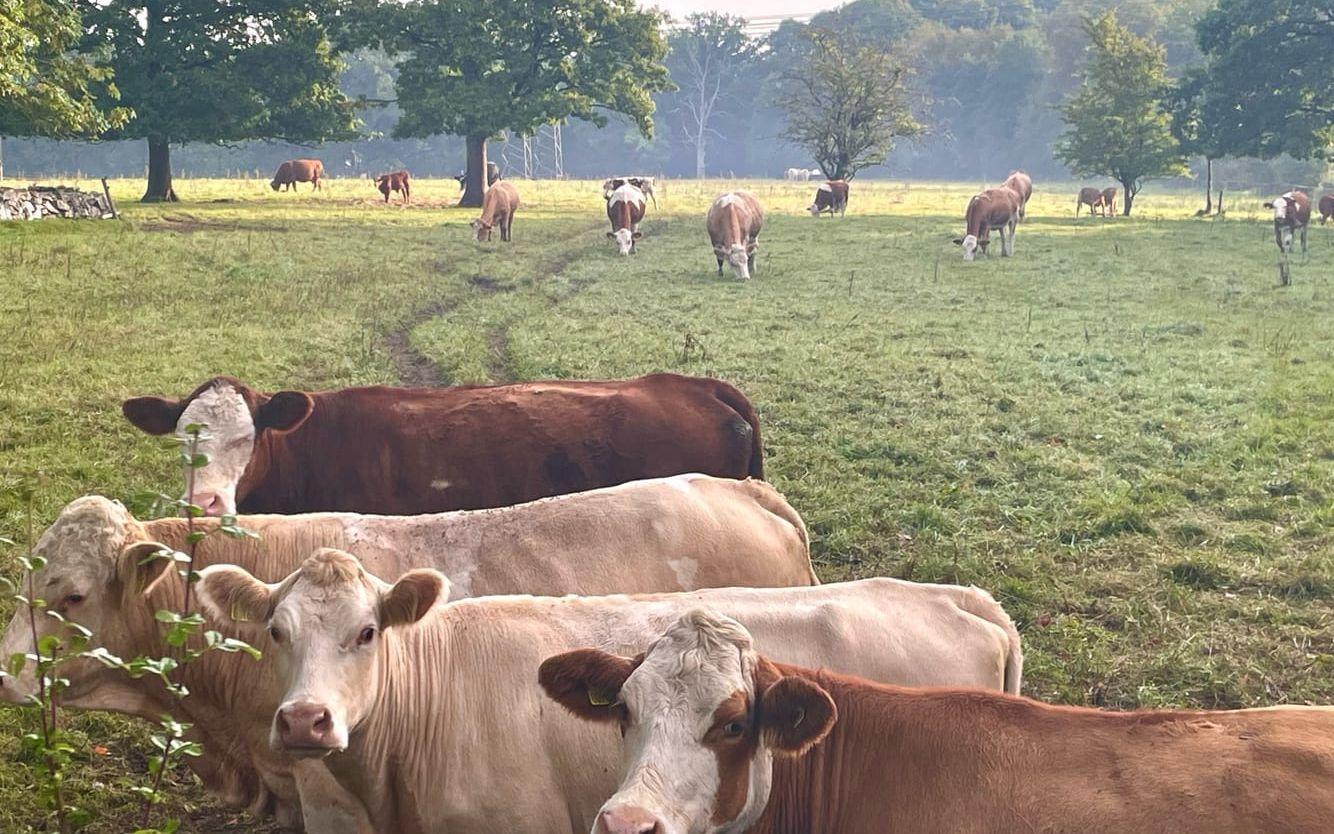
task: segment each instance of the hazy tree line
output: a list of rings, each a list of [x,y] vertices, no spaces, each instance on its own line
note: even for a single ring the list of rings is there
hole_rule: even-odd
[[[563,171],[571,177],[631,169],[678,176],[776,176],[789,167],[824,167],[829,173],[926,177],[988,181],[1020,166],[1039,177],[1102,176],[1121,180],[1132,193],[1146,178],[1178,176],[1192,160],[1218,161],[1218,179],[1259,184],[1317,181],[1330,153],[1334,72],[1327,58],[1334,31],[1330,0],[858,0],[805,24],[789,21],[762,41],[744,37],[741,20],[713,13],[670,24],[624,0],[414,0],[266,0],[261,4],[173,0],[0,0],[0,47],[25,26],[43,31],[25,67],[0,67],[21,88],[65,91],[64,99],[33,107],[0,86],[0,135],[101,136],[102,143],[7,138],[3,149],[9,171],[141,174],[157,154],[156,169],[203,175],[271,168],[313,144],[331,171],[354,174],[406,167],[419,175],[451,175],[478,164],[484,149],[513,174],[522,172],[521,134],[531,134],[537,174],[554,173],[554,148],[546,124],[563,123]],[[873,128],[840,129],[824,117],[845,106],[876,112]],[[148,188],[148,196],[171,199],[170,177]],[[1130,144],[1141,159],[1125,159]]]

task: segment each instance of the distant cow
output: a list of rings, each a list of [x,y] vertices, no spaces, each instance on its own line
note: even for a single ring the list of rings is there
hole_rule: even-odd
[[[1332,217],[1334,217],[1334,194],[1323,195],[1318,204],[1318,208],[1321,218],[1321,224],[1323,225]]]
[[[627,255],[634,253],[636,242],[642,235],[638,227],[644,216],[646,204],[644,192],[633,185],[626,183],[615,189],[608,199],[606,209],[612,228],[607,234],[608,238],[615,240],[620,254]]]
[[[502,243],[512,241],[512,222],[515,213],[520,204],[518,192],[512,184],[507,181],[501,181],[489,187],[485,194],[480,216],[470,224],[477,242],[490,241],[493,229],[498,226]]]
[[[271,187],[274,191],[294,189],[297,183],[311,182],[314,190],[322,190],[321,180],[324,176],[324,167],[321,161],[316,159],[298,159],[286,161],[280,165],[271,182]]]
[[[487,181],[488,187],[501,180],[502,178],[498,164],[494,162],[487,162]],[[466,187],[467,177],[466,172],[453,177],[458,183],[461,190]]]
[[[407,170],[383,174],[375,179],[375,184],[379,191],[383,194],[385,202],[389,203],[391,191],[401,193],[405,203],[410,203],[410,175]]]
[[[799,168],[790,168],[785,171],[785,179],[796,181],[809,181],[811,177],[820,173],[811,169]]]
[[[830,180],[818,186],[815,195],[814,201],[808,210],[812,216],[819,217],[822,213],[828,212],[831,216],[836,212],[841,216],[845,216],[849,193],[849,184],[843,180]]]
[[[722,275],[724,261],[729,263],[737,277],[743,280],[749,279],[754,271],[758,235],[763,227],[764,215],[762,207],[753,195],[744,191],[733,191],[719,196],[710,207],[706,221],[718,267],[718,275]]]
[[[751,403],[738,389],[720,380],[657,373],[629,380],[527,382],[507,385],[409,389],[376,386],[310,393],[299,391],[261,393],[230,377],[211,378],[182,401],[149,396],[126,400],[121,409],[131,424],[152,435],[179,434],[192,423],[208,426],[198,450],[209,462],[195,473],[195,501],[207,515],[347,511],[383,514],[412,514],[497,507],[646,478],[694,472],[732,478],[764,477],[759,420]]]
[[[1094,187],[1084,187],[1078,192],[1076,207],[1076,217],[1078,217],[1081,208],[1086,205],[1089,207],[1089,213],[1091,217],[1103,204],[1104,192]]]
[[[541,664],[538,681],[570,713],[620,735],[621,787],[597,812],[592,834],[713,834],[744,831],[753,834],[1039,834],[1148,834],[1311,834],[1334,831],[1334,708],[1293,706],[1267,709],[1107,711],[1047,704],[1005,693],[963,689],[906,688],[849,677],[832,668],[776,663],[758,652],[750,631],[734,619],[700,609],[686,614],[638,657],[590,649],[555,656]]]
[[[983,254],[987,253],[990,230],[995,227],[1001,235],[1002,257],[1013,255],[1015,229],[1019,216],[1019,195],[1009,188],[988,188],[974,196],[970,201],[966,210],[966,233],[964,237],[954,239],[954,243],[963,247],[965,262],[974,260],[976,250],[980,248]]]
[[[1284,255],[1293,250],[1294,235],[1299,234],[1303,253],[1307,252],[1307,233],[1311,212],[1311,200],[1305,193],[1298,191],[1290,191],[1282,196],[1264,204],[1265,208],[1272,209],[1273,213],[1276,244]]]
[[[655,178],[646,176],[620,176],[606,179],[602,185],[602,189],[604,200],[610,200],[613,193],[622,186],[629,185],[638,189],[657,207],[656,198],[654,187]]]
[[[1020,199],[1019,204],[1019,217],[1022,222],[1026,217],[1026,204],[1030,200],[1033,189],[1031,177],[1022,171],[1013,171],[1002,184],[1002,187],[1008,188],[1016,193]]]
[[[1119,190],[1115,187],[1108,187],[1101,192],[1101,204],[1104,216],[1111,216],[1116,214],[1116,201]]]

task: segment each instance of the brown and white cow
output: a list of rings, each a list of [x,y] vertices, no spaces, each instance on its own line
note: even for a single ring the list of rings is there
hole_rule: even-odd
[[[1032,195],[1033,187],[1031,176],[1022,171],[1015,171],[1010,173],[1006,180],[1002,183],[1002,187],[1007,188],[1015,192],[1019,199],[1019,218],[1022,222],[1026,217],[1026,206]]]
[[[281,164],[277,170],[271,182],[271,187],[273,191],[294,189],[297,183],[311,182],[314,190],[322,189],[321,181],[324,176],[324,167],[321,161],[316,159],[297,159],[287,161]]]
[[[211,615],[254,634],[282,678],[284,693],[272,716],[272,743],[298,757],[321,758],[338,782],[365,805],[378,832],[549,834],[582,834],[592,825],[598,808],[615,789],[619,741],[615,729],[588,725],[551,706],[533,683],[543,659],[584,645],[633,656],[689,609],[709,605],[747,624],[762,647],[777,657],[881,680],[1018,688],[1021,662],[1017,633],[994,599],[975,589],[876,579],[801,589],[717,589],[678,594],[565,598],[485,597],[436,606],[446,582],[436,571],[410,571],[391,586],[378,580],[350,556],[324,549],[281,583],[264,584],[238,568],[217,565],[203,569],[198,594]]]
[[[1101,193],[1101,205],[1103,216],[1114,216],[1116,213],[1116,201],[1119,190],[1115,187],[1107,187]]]
[[[1270,202],[1265,202],[1264,207],[1272,210],[1276,243],[1281,252],[1286,255],[1292,251],[1295,235],[1300,235],[1302,253],[1307,252],[1307,237],[1311,211],[1311,202],[1309,196],[1299,191],[1290,191]]]
[[[644,216],[646,207],[645,195],[639,188],[629,183],[624,183],[615,189],[607,199],[606,210],[613,229],[606,236],[614,240],[621,255],[634,254],[636,241],[643,236],[638,227]]]
[[[754,272],[758,235],[762,229],[764,221],[764,212],[758,200],[748,192],[739,190],[719,195],[712,204],[706,216],[706,224],[718,266],[718,275],[722,275],[724,261],[729,264],[738,278],[748,280]]]
[[[954,243],[963,247],[964,261],[973,261],[978,248],[986,255],[991,228],[995,228],[1001,236],[1002,257],[1013,256],[1015,228],[1019,218],[1019,195],[1009,188],[1001,187],[987,189],[974,196],[970,201],[966,210],[966,233],[964,237],[954,239]]]
[[[410,175],[408,171],[404,170],[381,175],[375,179],[375,185],[384,197],[384,202],[389,203],[391,192],[401,193],[404,203],[410,203]]]
[[[414,567],[435,567],[449,578],[451,598],[516,593],[546,594],[675,591],[707,587],[817,585],[809,560],[806,532],[800,517],[771,486],[756,480],[741,481],[684,475],[541,500],[503,509],[407,517],[330,514],[240,517],[239,525],[260,535],[257,539],[211,535],[198,547],[195,568],[222,563],[239,564],[263,579],[276,581],[295,571],[314,549],[326,546],[352,550],[376,574],[393,580]],[[191,697],[177,703],[151,677],[136,680],[85,659],[61,666],[70,686],[61,699],[65,706],[128,713],[155,721],[167,713],[194,726],[205,747],[203,757],[188,760],[211,792],[289,823],[299,821],[298,792],[307,797],[304,806],[329,801],[328,789],[320,800],[309,796],[322,776],[271,750],[266,740],[279,693],[267,663],[256,665],[236,655],[213,654],[181,669]],[[177,518],[138,522],[120,504],[92,495],[70,503],[40,539],[36,550],[47,562],[34,576],[37,591],[60,613],[92,630],[95,644],[121,658],[168,656],[163,629],[153,618],[157,610],[180,610],[183,584],[161,559],[142,566],[142,558],[161,548],[186,549],[187,521]],[[27,619],[17,615],[0,641],[3,658],[32,649]],[[0,675],[0,702],[22,703],[34,688],[31,669],[16,679]],[[39,637],[62,631],[53,619],[40,618]],[[198,522],[201,530],[215,530],[212,519]],[[341,801],[344,817],[356,803]],[[326,830],[307,821],[311,834]]]
[[[289,391],[265,395],[228,376],[210,379],[182,400],[140,396],[124,402],[122,410],[131,424],[152,435],[181,434],[193,423],[208,427],[199,449],[209,463],[196,471],[195,503],[207,513],[347,511],[398,515],[496,507],[635,480],[692,472],[732,478],[764,477],[758,416],[747,398],[733,386],[715,379],[658,374],[621,381],[555,381],[432,389],[408,389],[376,386],[314,393]]]
[[[1320,198],[1318,205],[1318,209],[1320,216],[1320,221],[1323,226],[1332,217],[1334,217],[1334,194],[1326,194]]]
[[[470,224],[475,240],[479,242],[491,241],[493,229],[499,227],[501,242],[512,242],[512,224],[514,215],[520,205],[520,199],[516,188],[508,181],[502,180],[489,187],[484,196],[480,216]]]
[[[632,186],[642,192],[644,196],[650,199],[657,209],[656,197],[654,189],[655,178],[647,176],[622,176],[605,179],[602,185],[603,200],[609,200],[617,190],[626,185]]]
[[[834,834],[1015,834],[1019,832],[1172,832],[1176,834],[1283,834],[1334,831],[1334,707],[1300,707],[1227,711],[1148,711],[1123,713],[1049,705],[1012,695],[964,689],[913,689],[870,682],[829,670],[774,662],[756,651],[750,632],[732,618],[698,610],[686,614],[639,659],[586,649],[545,661],[540,678],[545,689],[575,716],[619,728],[624,737],[624,781],[599,812],[593,834]]]
[[[831,216],[836,213],[845,217],[849,194],[849,184],[843,180],[831,180],[819,185],[815,194],[814,201],[807,209],[812,216],[818,218],[823,212],[828,212]]]
[[[1096,213],[1103,204],[1103,192],[1095,187],[1082,187],[1078,193],[1076,205],[1076,217],[1079,216],[1080,209],[1084,206],[1088,206],[1090,216]]]

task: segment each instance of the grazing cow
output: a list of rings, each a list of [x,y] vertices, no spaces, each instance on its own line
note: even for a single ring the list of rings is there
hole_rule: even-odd
[[[383,194],[385,202],[389,203],[391,191],[401,193],[405,203],[410,203],[410,173],[404,170],[391,173],[383,174],[375,179],[375,184],[379,191]]]
[[[322,190],[321,180],[324,176],[324,167],[321,161],[316,159],[298,159],[287,161],[281,164],[277,170],[271,182],[271,187],[273,191],[294,189],[297,183],[311,182],[314,190]]]
[[[831,180],[818,186],[813,204],[807,208],[811,215],[818,218],[822,212],[828,212],[831,216],[835,213],[845,216],[849,193],[849,186],[847,182],[842,180]]]
[[[486,242],[491,240],[493,228],[499,227],[501,242],[512,242],[511,232],[513,217],[520,204],[518,192],[512,184],[506,181],[501,181],[488,188],[484,197],[480,216],[469,224],[477,242]]]
[[[1013,834],[1017,832],[1170,832],[1177,834],[1287,834],[1334,831],[1334,707],[1289,707],[1224,711],[1164,711],[1114,712],[1045,704],[1013,695],[965,689],[914,689],[863,680],[834,671],[773,662],[755,651],[752,635],[737,621],[706,611],[688,612],[638,659],[588,649],[550,658],[539,674],[544,688],[576,717],[620,727],[627,771],[619,791],[602,807],[592,834],[810,834],[817,831],[844,834]]]
[[[138,396],[122,404],[127,420],[149,434],[181,433],[192,423],[209,428],[198,449],[209,462],[195,473],[195,503],[211,516],[243,512],[347,511],[397,515],[495,507],[646,478],[693,472],[731,478],[763,477],[759,421],[748,399],[734,387],[719,380],[659,374],[622,381],[557,381],[429,389],[370,387],[315,393],[288,391],[264,395],[229,377],[214,377],[182,400]]]
[[[637,229],[645,214],[646,202],[644,193],[634,185],[626,183],[617,188],[609,197],[606,206],[607,214],[613,228],[606,237],[615,240],[620,255],[629,255],[635,252],[635,243],[643,234]]]
[[[964,261],[972,261],[979,247],[985,255],[989,244],[990,229],[996,228],[1001,236],[1002,257],[1013,255],[1015,229],[1019,215],[1019,195],[1010,188],[987,188],[971,199],[966,210],[966,233],[964,237],[954,239],[954,243],[963,247]]]
[[[367,572],[354,558],[335,550],[320,550],[291,576],[276,584],[264,584],[240,568],[216,565],[202,569],[198,590],[202,606],[212,617],[258,642],[286,692],[273,703],[271,743],[298,758],[321,758],[338,782],[364,804],[378,832],[505,832],[509,834],[574,834],[588,831],[598,807],[614,789],[618,742],[615,731],[585,724],[546,703],[533,681],[544,658],[585,645],[635,655],[685,611],[707,604],[750,626],[761,646],[785,660],[839,669],[877,680],[1017,688],[1022,664],[1017,633],[997,602],[974,588],[921,585],[882,578],[802,589],[714,589],[679,594],[597,597],[483,597],[437,606],[447,581],[433,570],[410,571],[389,586]]]
[[[603,199],[609,201],[614,193],[623,186],[629,185],[639,190],[644,196],[653,201],[655,208],[657,207],[654,189],[655,178],[644,176],[624,176],[605,179],[602,185]]]
[[[489,187],[502,179],[499,166],[494,162],[487,162],[487,185]],[[466,172],[453,177],[458,182],[460,190],[466,189],[467,176]]]
[[[1266,209],[1272,209],[1273,213],[1276,245],[1285,256],[1292,251],[1295,235],[1300,234],[1302,253],[1307,252],[1307,235],[1311,212],[1311,200],[1305,193],[1298,191],[1291,191],[1263,205]]]
[[[1116,200],[1119,190],[1115,187],[1108,187],[1101,192],[1101,205],[1104,216],[1112,216],[1116,214]]]
[[[1334,217],[1334,194],[1328,194],[1321,197],[1318,204],[1318,209],[1320,216],[1320,221],[1323,226],[1332,217]]]
[[[296,516],[241,516],[238,524],[261,535],[258,539],[210,535],[199,546],[193,567],[232,562],[267,580],[278,580],[297,569],[316,547],[351,548],[375,574],[395,579],[413,567],[434,567],[449,577],[452,598],[498,594],[586,594],[690,590],[704,587],[816,585],[808,556],[806,530],[799,516],[771,486],[756,480],[740,481],[683,475],[536,501],[502,509],[408,517],[323,514]],[[319,773],[293,772],[291,760],[267,747],[268,731],[278,696],[268,667],[234,655],[213,654],[180,670],[192,696],[179,702],[167,696],[151,677],[136,680],[88,660],[71,661],[60,668],[70,687],[62,695],[63,706],[126,712],[156,721],[166,712],[193,725],[205,744],[203,757],[188,760],[210,790],[231,801],[291,822],[299,820],[297,781],[306,795]],[[69,504],[38,542],[37,553],[47,561],[34,575],[35,586],[57,612],[92,629],[95,643],[120,658],[169,656],[170,652],[153,612],[182,608],[183,584],[162,559],[141,564],[143,557],[163,547],[185,550],[189,523],[180,517],[139,522],[115,502],[91,495]],[[31,632],[23,610],[0,641],[3,657],[31,650]],[[17,678],[0,677],[0,702],[21,703],[34,687],[31,667]],[[62,632],[54,619],[38,619],[39,637]],[[197,521],[201,530],[215,530],[216,521]],[[306,820],[310,834],[326,831]]]
[[[795,168],[787,168],[784,174],[784,178],[790,181],[794,181],[798,179],[799,169]]]
[[[1031,177],[1022,171],[1013,171],[1001,185],[1014,191],[1019,198],[1019,218],[1022,222],[1026,217],[1026,204],[1031,198],[1033,187]]]
[[[1081,207],[1088,205],[1090,217],[1103,205],[1104,196],[1104,192],[1094,187],[1082,187],[1078,193],[1076,207],[1076,217],[1078,217]]]
[[[758,235],[763,227],[764,215],[762,207],[753,195],[744,191],[734,191],[721,195],[715,199],[708,212],[706,221],[718,267],[718,275],[722,276],[724,260],[730,264],[737,277],[743,280],[749,279],[754,271]]]

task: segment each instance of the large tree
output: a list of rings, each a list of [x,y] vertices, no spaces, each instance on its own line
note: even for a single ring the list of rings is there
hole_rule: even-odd
[[[396,98],[403,114],[394,131],[397,137],[424,137],[443,133],[466,137],[468,181],[460,205],[480,206],[485,189],[486,142],[506,131],[526,136],[540,127],[574,118],[605,126],[608,110],[628,115],[646,137],[652,135],[653,92],[672,86],[662,62],[666,52],[659,13],[641,10],[630,0],[414,0],[380,8],[386,22],[382,40],[384,47],[399,56]]]
[[[758,43],[746,36],[744,19],[713,12],[689,15],[684,26],[669,35],[668,69],[679,91],[676,97],[676,110],[681,119],[682,132],[695,154],[695,177],[706,177],[706,150],[715,138],[723,138],[715,126],[729,108],[742,105],[743,92],[756,63]]]
[[[104,109],[98,97],[114,102],[116,95],[109,69],[97,65],[91,56],[76,55],[72,50],[81,33],[79,12],[61,0],[0,0],[0,135],[79,136],[95,135],[124,122],[130,113],[113,105]]]
[[[1188,72],[1169,89],[1164,102],[1171,115],[1172,132],[1186,155],[1205,158],[1205,204],[1202,214],[1209,215],[1213,210],[1213,164],[1227,154],[1223,141],[1225,133],[1221,125],[1221,115],[1226,106],[1212,97],[1213,88],[1206,72],[1197,69]]]
[[[81,47],[85,53],[108,55],[124,103],[134,108],[136,119],[108,133],[106,138],[147,139],[149,166],[145,201],[175,201],[170,160],[170,145],[188,142],[234,142],[251,139],[280,139],[302,143],[356,136],[354,106],[338,89],[340,67],[320,18],[330,10],[325,0],[72,0],[81,11],[86,32]]]
[[[1204,15],[1197,27],[1199,45],[1207,61],[1206,99],[1217,103],[1219,141],[1230,155],[1269,158],[1285,153],[1295,157],[1334,156],[1334,48],[1334,0],[1220,0],[1216,8]]]
[[[1067,128],[1056,144],[1056,155],[1079,176],[1094,175],[1110,177],[1121,183],[1124,192],[1123,214],[1130,216],[1134,199],[1147,179],[1186,173],[1185,159],[1177,139],[1172,135],[1171,120],[1163,101],[1167,88],[1164,48],[1150,40],[1136,35],[1117,21],[1115,12],[1110,10],[1084,25],[1090,44],[1089,63],[1077,92],[1059,109]]]
[[[921,135],[924,127],[914,118],[906,85],[909,69],[882,46],[864,45],[851,36],[814,28],[804,33],[811,46],[806,62],[783,71],[776,95],[786,113],[785,137],[808,151],[828,178],[850,179],[863,168],[883,163],[898,138]]]

